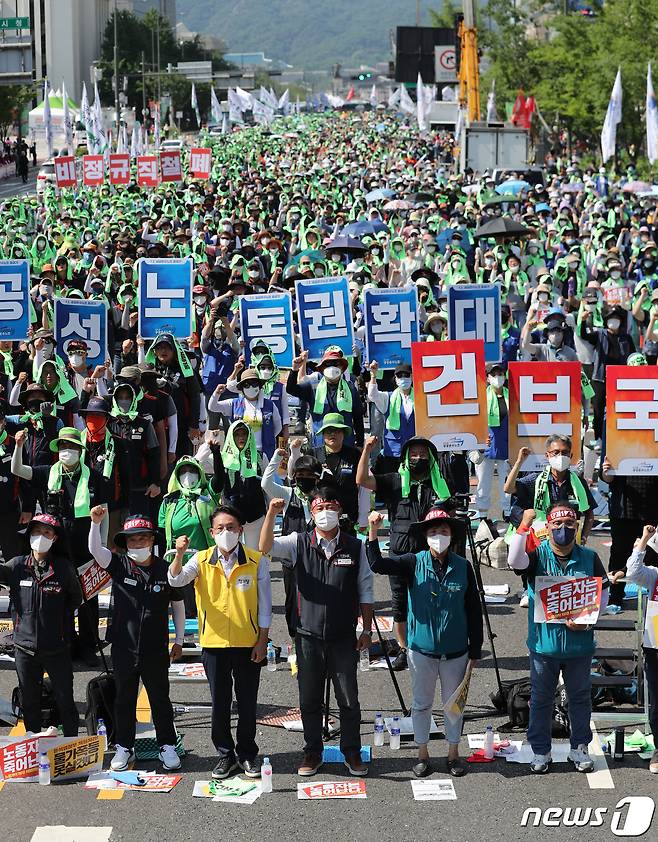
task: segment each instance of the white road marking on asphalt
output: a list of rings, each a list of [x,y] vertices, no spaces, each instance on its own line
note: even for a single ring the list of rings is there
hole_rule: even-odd
[[[44,826],[36,829],[30,842],[109,842],[113,827],[77,827],[55,826]]]
[[[592,736],[592,740],[589,746],[589,753],[594,762],[594,770],[586,775],[590,789],[615,789],[613,780],[607,764],[606,758],[601,748],[600,741],[596,728],[593,722],[591,724]]]

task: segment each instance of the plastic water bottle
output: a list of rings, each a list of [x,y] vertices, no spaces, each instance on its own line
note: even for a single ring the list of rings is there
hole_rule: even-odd
[[[100,746],[103,752],[107,752],[108,748],[107,741],[107,729],[103,719],[99,717],[97,728],[97,735],[100,739]]]
[[[390,746],[391,750],[400,750],[400,724],[399,717],[394,716],[391,728],[390,742]]]
[[[273,781],[272,766],[269,757],[265,757],[261,769],[261,789],[262,793],[271,793],[273,790]]]
[[[375,718],[374,727],[374,733],[373,744],[380,747],[384,745],[384,724],[383,717],[381,713],[377,713]]]
[[[50,785],[51,779],[50,761],[46,752],[41,752],[39,758],[39,785]]]
[[[492,725],[488,725],[486,728],[484,743],[484,757],[487,759],[493,759],[494,753],[494,733]]]
[[[271,672],[276,671],[276,655],[273,643],[270,640],[267,647],[267,670]]]
[[[368,671],[370,668],[369,650],[367,648],[360,651],[360,671]]]

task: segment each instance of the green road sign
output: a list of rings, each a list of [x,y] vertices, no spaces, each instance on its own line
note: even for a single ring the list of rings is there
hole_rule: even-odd
[[[11,30],[30,29],[30,21],[29,17],[15,17],[11,18],[0,18],[0,30]]]

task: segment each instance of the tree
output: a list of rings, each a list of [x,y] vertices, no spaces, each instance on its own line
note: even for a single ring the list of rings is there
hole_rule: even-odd
[[[432,9],[428,10],[431,26],[436,27],[455,28],[455,19],[462,9],[462,4],[457,0],[444,0],[441,10],[439,11]]]
[[[10,127],[15,123],[20,121],[22,109],[28,103],[34,99],[36,91],[34,86],[2,85],[0,88],[0,137],[7,137]]]

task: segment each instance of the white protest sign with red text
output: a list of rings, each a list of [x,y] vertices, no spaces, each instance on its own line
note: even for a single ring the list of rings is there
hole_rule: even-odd
[[[349,780],[347,781],[332,781],[308,783],[297,783],[298,800],[348,799],[366,799],[366,782],[363,780]]]
[[[597,621],[600,609],[602,586],[602,578],[591,576],[577,577],[555,576],[537,576],[535,582],[534,619],[535,623],[550,623],[563,624],[570,620],[579,625],[593,624]]]

